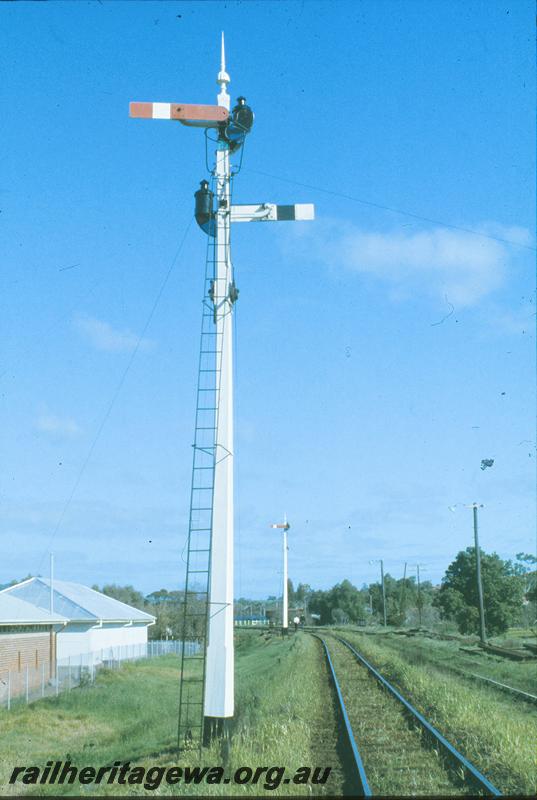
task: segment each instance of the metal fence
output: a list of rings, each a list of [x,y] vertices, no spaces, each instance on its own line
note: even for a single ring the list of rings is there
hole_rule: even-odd
[[[19,670],[0,670],[0,706],[9,710],[16,704],[27,704],[46,697],[57,696],[62,692],[92,684],[98,672],[103,669],[117,670],[126,662],[172,654],[181,655],[184,646],[187,655],[193,655],[199,652],[200,644],[194,641],[163,641],[156,640],[143,643],[110,647],[57,660],[55,668],[50,675],[50,664],[44,663],[37,667],[33,667],[27,664]]]

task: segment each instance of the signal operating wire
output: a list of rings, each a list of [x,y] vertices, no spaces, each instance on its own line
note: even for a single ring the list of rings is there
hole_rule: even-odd
[[[101,419],[87,453],[80,467],[72,487],[56,523],[38,567],[39,572],[47,554],[50,550],[60,527],[68,510],[108,419],[109,418],[146,333],[153,318],[163,293],[184,245],[192,224],[193,217],[191,217],[186,227],[177,250],[161,283],[154,301],[138,339]]]
[[[409,217],[480,237],[489,239],[513,246],[533,251],[537,250],[534,246],[478,231],[424,216],[415,213],[373,202],[337,191],[328,189],[308,183],[298,181],[263,171],[249,168],[245,168],[245,171],[282,181],[288,183],[342,198],[371,207],[403,215]]]

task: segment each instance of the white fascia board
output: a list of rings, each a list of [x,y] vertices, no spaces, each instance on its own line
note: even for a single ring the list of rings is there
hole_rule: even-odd
[[[10,621],[5,619],[0,622],[0,633],[3,627],[12,626],[21,626],[44,627],[66,626],[67,621],[63,621],[57,618],[46,621],[40,620],[39,621],[33,620],[27,620],[15,619]]]
[[[37,579],[34,577],[32,577],[20,582],[4,588],[4,589],[0,590],[0,594],[3,593],[9,593],[14,589],[27,584]],[[28,602],[30,601],[26,601],[24,602]]]
[[[107,619],[101,620],[102,625],[107,625],[112,624],[117,625],[122,627],[131,626],[138,624],[141,626],[146,625],[153,624],[156,618],[151,616],[150,619],[134,619],[130,620],[122,619]]]

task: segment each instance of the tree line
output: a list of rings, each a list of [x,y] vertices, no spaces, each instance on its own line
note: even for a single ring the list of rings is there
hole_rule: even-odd
[[[475,548],[469,547],[459,553],[448,567],[440,585],[434,587],[430,580],[422,580],[418,586],[415,575],[397,579],[387,572],[384,577],[384,595],[380,580],[358,588],[346,579],[326,590],[312,588],[309,584],[299,583],[296,587],[289,581],[289,607],[292,614],[298,611],[310,622],[314,619],[323,625],[384,623],[384,602],[388,626],[433,626],[439,622],[449,622],[462,634],[477,634],[479,629],[479,619]],[[496,553],[488,554],[481,550],[481,568],[486,629],[489,636],[497,635],[516,625],[532,626],[537,624],[537,557],[519,552],[514,561],[501,559]],[[130,585],[104,584],[93,588],[156,617],[156,623],[149,628],[149,638],[154,639],[195,639],[202,633],[205,598],[195,590],[188,593],[185,618],[185,596],[182,590],[161,589],[145,595]],[[279,598],[272,596],[263,601],[240,598],[235,605],[236,617],[249,611],[263,614],[279,625]],[[5,588],[19,581],[11,581],[0,587]]]
[[[396,579],[388,573],[384,575],[384,595],[380,581],[357,588],[347,579],[327,590],[314,590],[300,583],[290,594],[290,601],[300,605],[306,604],[310,613],[318,613],[321,624],[345,623],[366,624],[370,620],[380,623],[384,622],[384,601],[386,606],[386,621],[389,626],[433,625],[441,621],[452,623],[462,634],[476,634],[479,630],[479,614],[475,548],[469,547],[459,553],[449,566],[439,586],[435,586],[428,580],[418,582],[414,576]],[[502,634],[510,627],[518,625],[531,626],[537,624],[537,557],[520,552],[514,561],[501,559],[496,553],[487,554],[480,550],[484,608],[487,633],[492,636]]]
[[[384,577],[384,596],[380,580],[357,587],[346,579],[326,590],[314,589],[308,584],[300,583],[295,587],[289,580],[289,606],[292,613],[299,610],[308,620],[317,619],[320,624],[351,624],[360,625],[384,622],[384,599],[386,604],[386,621],[388,626],[433,626],[439,622],[449,622],[463,634],[478,634],[479,622],[475,549],[470,547],[459,552],[448,568],[439,586],[434,586],[430,580],[421,580],[419,586],[415,576],[396,578],[387,572]],[[481,568],[487,633],[492,636],[504,633],[510,626],[535,624],[537,615],[537,557],[519,552],[514,561],[501,559],[496,553],[488,554],[481,550]],[[151,638],[196,638],[201,632],[202,616],[190,616],[190,612],[198,613],[203,610],[204,600],[195,591],[189,592],[186,624],[184,628],[184,591],[161,589],[145,596],[131,586],[120,586],[109,584],[99,590],[156,616],[156,624],[149,629]],[[262,601],[241,598],[236,602],[235,615],[239,616],[247,613],[267,616],[278,624],[279,598],[271,596]]]

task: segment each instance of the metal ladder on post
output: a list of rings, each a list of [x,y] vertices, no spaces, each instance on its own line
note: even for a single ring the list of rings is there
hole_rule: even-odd
[[[216,238],[209,236],[208,240],[199,361],[191,492],[183,614],[178,733],[178,748],[197,748],[200,752],[203,743],[204,697],[207,645],[210,610],[210,579],[214,484],[217,443],[218,413],[222,356],[222,332],[218,332],[212,298],[215,286]],[[187,652],[185,644],[189,639],[199,643],[199,649],[194,648],[194,652]]]

